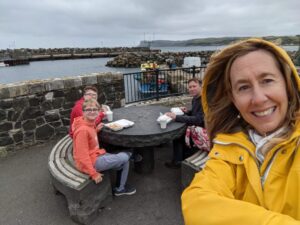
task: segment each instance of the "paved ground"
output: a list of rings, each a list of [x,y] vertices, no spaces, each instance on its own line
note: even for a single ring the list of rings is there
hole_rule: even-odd
[[[53,194],[47,167],[47,159],[52,147],[57,141],[50,141],[49,143],[29,148],[18,152],[0,160],[0,225],[71,225],[76,224],[69,219],[66,203],[63,196],[58,196]],[[93,225],[99,224],[104,225],[182,225],[183,221],[181,213],[180,202],[181,189],[180,186],[180,170],[171,170],[164,167],[163,162],[171,158],[172,152],[170,145],[165,145],[155,150],[155,169],[153,173],[149,175],[142,175],[135,173],[132,168],[129,176],[129,183],[137,187],[137,193],[132,196],[125,196],[115,197],[113,201],[108,208],[104,209],[98,218],[94,221]]]

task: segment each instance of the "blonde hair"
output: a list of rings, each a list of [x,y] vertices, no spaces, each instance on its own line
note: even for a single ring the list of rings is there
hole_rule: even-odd
[[[219,52],[213,53],[204,77],[204,84],[206,87],[206,92],[207,110],[205,114],[208,132],[211,140],[215,138],[218,133],[233,133],[244,129],[249,128],[249,124],[241,118],[239,118],[239,112],[234,105],[232,101],[232,94],[230,78],[230,72],[232,64],[237,58],[257,50],[264,50],[272,54],[277,64],[277,65],[284,77],[289,102],[289,106],[286,117],[285,122],[282,126],[289,127],[293,127],[296,121],[299,117],[300,100],[297,82],[292,74],[292,70],[286,59],[284,57],[277,49],[265,41],[254,39],[250,39],[241,41],[231,45]],[[288,134],[284,133],[279,136],[285,139],[291,135],[293,129],[283,129],[286,131],[288,130]]]
[[[101,107],[101,106],[98,102],[97,100],[93,99],[87,99],[86,101],[85,99],[82,105],[82,111],[83,111],[85,110],[87,106],[96,106],[99,110]]]

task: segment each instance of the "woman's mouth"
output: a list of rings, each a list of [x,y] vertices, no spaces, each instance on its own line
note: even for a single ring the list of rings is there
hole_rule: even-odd
[[[257,112],[253,112],[254,115],[258,117],[260,117],[267,116],[271,114],[275,111],[276,107],[275,106],[273,107],[263,111]]]

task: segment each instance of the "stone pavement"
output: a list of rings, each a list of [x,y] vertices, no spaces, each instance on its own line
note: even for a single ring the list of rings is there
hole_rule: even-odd
[[[0,225],[76,225],[69,217],[66,203],[63,196],[54,194],[50,182],[50,176],[47,167],[47,161],[50,152],[57,140],[53,140],[45,144],[28,148],[9,155],[5,158],[0,159]],[[129,176],[129,183],[137,188],[137,193],[132,196],[125,196],[115,197],[109,207],[104,209],[92,225],[100,224],[103,225],[183,225],[180,202],[181,189],[180,174],[180,170],[173,170],[165,168],[163,163],[172,157],[172,146],[168,144],[155,149],[155,168],[152,174],[146,175],[141,175],[134,172],[132,167]]]

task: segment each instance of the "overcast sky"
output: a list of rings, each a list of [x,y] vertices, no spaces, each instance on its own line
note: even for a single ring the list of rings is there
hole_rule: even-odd
[[[207,37],[246,36],[289,35],[300,34],[300,0],[0,0],[0,49],[13,48],[41,48],[68,47],[102,47],[135,46],[142,40],[183,40]]]

